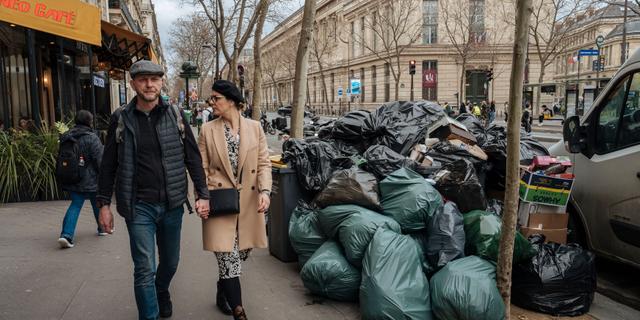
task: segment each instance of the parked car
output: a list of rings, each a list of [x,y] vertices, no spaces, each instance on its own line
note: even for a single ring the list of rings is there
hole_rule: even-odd
[[[563,131],[564,140],[550,148],[551,153],[557,155],[571,155],[575,179],[568,210],[570,215],[569,226],[569,240],[581,242],[598,254],[640,268],[640,97],[640,50],[637,50],[618,71],[596,99],[593,105],[582,117],[572,116],[565,120]]]
[[[277,114],[283,117],[291,116],[292,111],[292,107],[291,105],[287,105],[287,106],[280,107],[277,111]],[[310,111],[306,110],[304,112],[304,117],[311,117],[312,115],[312,113]]]

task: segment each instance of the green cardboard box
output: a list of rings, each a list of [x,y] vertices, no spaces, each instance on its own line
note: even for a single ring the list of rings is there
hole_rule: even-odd
[[[554,206],[566,206],[568,202],[573,184],[574,179],[567,179],[549,176],[525,170],[524,170],[521,176],[520,183],[519,194],[521,200],[536,203]]]

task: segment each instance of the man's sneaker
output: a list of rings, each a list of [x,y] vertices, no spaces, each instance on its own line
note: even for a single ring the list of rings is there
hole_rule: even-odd
[[[74,244],[72,240],[65,237],[60,237],[58,240],[58,242],[61,248],[70,248],[74,247]]]
[[[98,236],[106,236],[109,234],[106,232],[99,231],[98,234]]]
[[[172,316],[172,303],[170,297],[170,295],[168,291],[164,292],[157,292],[157,296],[159,309],[159,316],[162,318],[168,318]]]

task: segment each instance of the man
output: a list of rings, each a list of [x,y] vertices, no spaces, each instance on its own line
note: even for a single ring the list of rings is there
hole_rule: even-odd
[[[197,198],[195,208],[202,213],[209,211],[208,192],[201,157],[194,137],[188,124],[179,112],[159,99],[160,91],[163,85],[163,67],[149,61],[138,61],[130,67],[130,84],[137,94],[129,104],[115,111],[111,116],[99,178],[99,187],[97,197],[100,210],[99,219],[102,230],[112,233],[115,228],[110,203],[115,180],[115,189],[118,213],[125,218],[130,240],[131,255],[134,263],[134,291],[140,319],[154,319],[172,316],[172,306],[169,291],[170,282],[178,267],[180,248],[180,241],[183,207],[187,200],[187,168],[194,185]],[[155,255],[155,245],[157,241],[159,263],[156,270]]]

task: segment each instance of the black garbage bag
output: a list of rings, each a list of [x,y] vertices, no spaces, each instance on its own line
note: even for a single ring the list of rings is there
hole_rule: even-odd
[[[474,320],[478,319],[489,320],[499,320],[504,319],[505,311],[505,306],[496,284],[496,267],[491,263],[476,256],[470,256],[450,262],[433,276],[430,280],[432,306],[434,315],[439,319],[454,320]]]
[[[443,267],[448,263],[456,259],[464,257],[465,241],[465,237],[463,217],[454,202],[447,202],[436,213],[431,219],[427,229],[427,245],[425,253],[430,266],[437,270]]]
[[[476,174],[473,164],[467,160],[461,159],[443,166],[441,170],[435,175],[436,187],[439,192],[447,199],[456,203],[461,212],[465,213],[476,209],[483,210],[487,208],[487,203],[483,187]]]
[[[382,200],[383,214],[390,216],[400,224],[403,233],[415,232],[426,228],[432,217],[440,208],[443,204],[442,198],[438,191],[421,176],[412,170],[405,168],[401,168],[391,174],[386,178],[380,182],[379,187]]]
[[[338,152],[330,143],[317,139],[302,140],[296,139],[290,139],[283,144],[283,153],[282,160],[286,163],[290,163],[296,171],[297,178],[301,186],[308,191],[321,191],[329,180],[333,172],[332,161],[341,156]]]
[[[367,143],[360,141],[362,142],[356,143],[333,138],[326,141],[330,142],[339,153],[345,156],[350,156],[362,154],[368,147]]]
[[[388,147],[401,155],[408,156],[415,145],[424,140],[428,130],[433,124],[446,116],[442,108],[434,102],[428,101],[397,101],[386,103],[371,113],[371,117],[373,120],[375,129],[372,134],[375,136],[375,142]]]
[[[495,199],[489,199],[488,201],[488,205],[486,211],[494,213],[499,216],[503,216],[502,215],[504,204],[502,201]]]
[[[431,308],[431,300],[429,294],[429,282],[421,267],[423,257],[418,245],[412,238],[380,227],[376,232],[367,250],[363,261],[362,278],[362,283],[360,287],[360,304],[362,319],[404,319],[427,320],[433,319]]]
[[[318,223],[317,209],[313,207],[301,199],[297,206],[293,211],[290,219],[289,228],[289,238],[292,246],[298,257],[299,265],[303,266],[313,254],[326,240],[326,238],[322,232]]]
[[[401,155],[385,146],[375,145],[369,148],[362,156],[367,160],[363,167],[367,171],[372,173],[380,180],[382,180],[392,173],[402,168],[408,168],[418,173],[423,176],[429,176],[440,168],[438,167],[424,167],[413,160]]]
[[[546,156],[550,155],[548,149],[538,141],[530,137],[525,138],[521,138],[520,147],[520,163],[524,165],[528,165],[532,163],[534,156]]]
[[[500,217],[493,213],[479,210],[475,210],[464,214],[465,246],[465,253],[468,255],[476,255],[496,263],[498,259],[502,221]],[[516,231],[514,245],[513,260],[515,264],[529,259],[536,254],[536,251],[527,240],[520,232]]]
[[[317,195],[315,202],[321,209],[331,205],[352,204],[378,211],[382,210],[378,194],[378,181],[372,174],[365,171],[354,166],[349,169],[338,170],[334,172],[331,178],[324,189]]]
[[[365,110],[357,110],[355,111],[351,111],[335,121],[333,125],[332,136],[333,138],[356,143],[366,140],[373,136],[375,129],[371,113]]]
[[[530,260],[514,266],[512,282],[512,303],[523,308],[556,316],[578,316],[588,312],[593,301],[597,280],[594,254],[575,244],[564,245],[556,243],[544,243],[544,235],[535,235],[529,238],[538,253]]]
[[[398,233],[402,232],[400,226],[396,221],[391,218],[363,208],[360,211],[352,215],[340,224],[338,228],[338,237],[345,251],[345,258],[353,265],[360,268],[362,265],[362,260],[367,248],[371,241],[375,233],[378,228],[384,228]]]
[[[469,113],[463,113],[456,117],[456,120],[461,123],[467,128],[469,132],[473,134],[476,139],[478,145],[481,147],[484,145],[487,139],[487,131],[482,123],[478,118],[473,115]]]
[[[314,294],[322,296],[339,301],[357,301],[359,288],[361,281],[361,272],[346,261],[340,244],[334,241],[327,241],[316,251],[303,267],[300,273],[304,286]]]
[[[430,264],[427,258],[427,254],[426,253],[428,249],[428,237],[429,239],[428,229],[424,229],[417,232],[406,234],[409,236],[417,243],[421,251],[421,255],[424,259],[423,258],[422,268],[425,275],[430,276],[436,270]]]
[[[443,165],[445,165],[461,159],[469,160],[476,168],[480,168],[484,161],[472,155],[469,151],[459,147],[452,144],[448,141],[442,141],[435,144],[428,149],[426,155],[430,156],[436,161]]]

